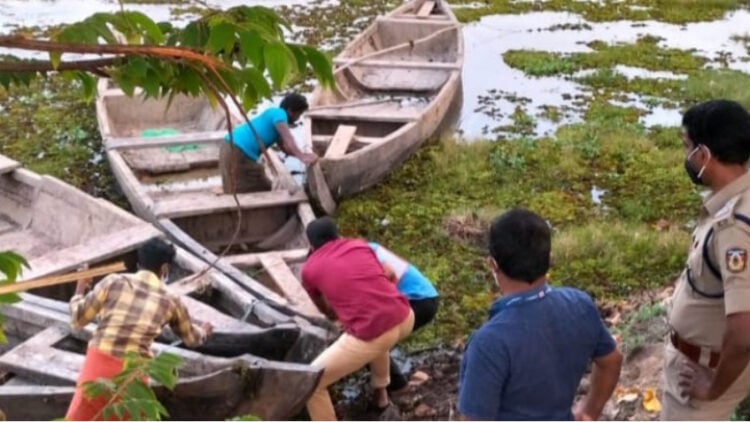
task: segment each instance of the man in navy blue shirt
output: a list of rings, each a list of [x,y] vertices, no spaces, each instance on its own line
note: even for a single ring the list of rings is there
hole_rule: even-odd
[[[496,284],[504,296],[492,305],[489,319],[469,340],[460,368],[458,410],[464,418],[490,420],[596,420],[619,380],[622,356],[604,324],[592,299],[585,292],[570,288],[551,288],[545,279],[550,265],[551,234],[548,224],[536,214],[522,209],[514,209],[502,215],[493,222],[490,231],[489,262]],[[588,365],[593,359],[593,365],[589,394],[573,408],[576,390]]]

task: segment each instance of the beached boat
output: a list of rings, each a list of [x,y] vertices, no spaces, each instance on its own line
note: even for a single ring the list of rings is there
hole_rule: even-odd
[[[72,332],[67,324],[69,318],[67,306],[62,302],[24,293],[23,301],[2,307],[4,318],[3,326],[9,341],[1,350],[0,367],[4,375],[0,381],[0,407],[9,420],[52,420],[64,416],[73,395],[76,381],[84,360],[86,345],[95,328],[92,323],[79,332]],[[179,356],[184,361],[178,371],[179,380],[173,391],[161,386],[153,386],[157,396],[172,420],[224,420],[231,417],[252,414],[267,420],[283,420],[292,417],[301,410],[322,375],[321,371],[304,364],[271,361],[247,354],[229,358],[212,356],[158,342],[152,348],[155,354],[166,352]]]
[[[240,280],[258,296],[292,308],[302,315],[321,321],[323,317],[302,288],[298,277],[299,255],[303,261],[309,247],[304,232],[305,226],[315,218],[305,193],[272,149],[268,151],[268,158],[278,173],[268,175],[274,183],[272,191],[237,194],[242,222],[237,230],[237,203],[233,195],[220,193],[221,183],[218,164],[219,146],[227,132],[227,116],[220,107],[212,108],[205,97],[174,96],[169,107],[167,98],[145,100],[138,95],[128,97],[104,78],[98,84],[97,118],[111,168],[121,188],[137,215],[155,224],[184,247],[208,262],[215,262],[218,254],[231,244],[236,245],[225,255],[229,259],[216,262],[216,267],[230,277]],[[231,119],[233,126],[244,121],[237,110],[233,109]],[[245,270],[250,270],[257,276],[250,278]]]
[[[186,359],[185,375],[175,392],[160,391],[172,416],[178,419],[221,419],[251,410],[266,419],[287,419],[298,411],[316,386],[321,371],[306,365],[288,362],[310,362],[330,340],[330,333],[243,288],[242,284],[223,274],[178,246],[175,262],[170,269],[168,289],[181,298],[195,322],[210,321],[214,326],[214,333],[205,345],[192,350],[182,348],[174,333],[166,328],[155,346],[156,351],[170,350]],[[165,236],[158,229],[104,200],[92,197],[55,178],[39,175],[21,168],[19,164],[0,154],[0,245],[3,250],[15,250],[28,260],[30,268],[23,273],[23,280],[73,271],[82,264],[97,266],[119,261],[129,262],[139,246],[151,238]],[[46,408],[33,409],[27,404],[42,399],[58,404],[73,392],[40,386],[73,385],[82,361],[85,343],[95,327],[91,324],[79,333],[68,333],[69,312],[67,303],[73,293],[74,284],[43,287],[22,295],[23,301],[3,308],[6,329],[20,340],[17,347],[0,356],[0,370],[32,381],[32,387],[5,383],[0,389],[0,406],[11,419],[46,419]],[[77,349],[63,345],[72,337],[79,339]],[[54,418],[63,415],[55,408]],[[14,401],[23,397],[31,401]]]
[[[311,101],[311,109],[303,115],[307,144],[321,157],[320,166],[325,183],[320,184],[317,178],[307,175],[311,194],[316,201],[331,195],[334,199],[350,196],[373,186],[412,155],[422,143],[438,132],[460,90],[463,61],[463,40],[459,23],[445,0],[411,0],[386,15],[378,18],[349,44],[334,60],[335,87],[331,89],[316,88]]]

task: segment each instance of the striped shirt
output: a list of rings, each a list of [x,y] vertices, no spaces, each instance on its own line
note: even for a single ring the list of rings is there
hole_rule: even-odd
[[[183,341],[187,347],[195,347],[203,343],[206,338],[204,330],[191,322],[188,312],[178,297],[168,292],[165,285],[151,271],[140,271],[135,274],[111,274],[96,284],[92,291],[85,295],[74,295],[70,302],[72,328],[80,329],[99,315],[98,327],[88,345],[103,352],[120,358],[129,352],[135,352],[144,357],[153,357],[150,347],[165,325],[169,324],[171,328]]]

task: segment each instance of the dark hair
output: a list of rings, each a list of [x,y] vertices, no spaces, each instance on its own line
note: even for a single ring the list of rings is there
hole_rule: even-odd
[[[329,217],[323,217],[315,220],[308,224],[306,231],[307,236],[310,243],[313,248],[316,249],[320,247],[329,241],[338,239],[338,231],[335,223],[333,219]]]
[[[521,280],[531,283],[547,273],[550,265],[551,233],[549,225],[538,215],[525,209],[517,208],[505,213],[495,219],[490,228],[489,245],[489,252],[501,271],[508,277],[515,280]]]
[[[287,111],[299,112],[303,112],[308,110],[309,106],[306,97],[300,94],[296,93],[292,93],[286,95],[283,99],[280,104],[280,108],[281,108]]]
[[[750,157],[750,115],[738,102],[722,99],[703,102],[693,106],[684,113],[682,123],[688,136],[695,146],[701,144],[705,145],[720,162],[732,164],[744,164]]]
[[[175,247],[159,238],[155,238],[150,240],[141,246],[138,251],[138,263],[141,269],[151,271],[156,273],[161,269],[162,265],[172,263],[176,254]]]

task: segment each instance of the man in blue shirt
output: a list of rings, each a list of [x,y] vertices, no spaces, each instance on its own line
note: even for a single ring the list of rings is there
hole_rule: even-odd
[[[604,324],[592,299],[585,292],[570,288],[551,288],[545,279],[550,265],[551,234],[548,224],[536,214],[522,209],[514,209],[496,218],[490,229],[489,262],[495,282],[504,296],[492,305],[489,319],[469,340],[462,360],[459,377],[458,411],[466,418],[494,420],[596,420],[613,391],[619,378],[622,356]],[[588,365],[593,360],[589,394],[573,408],[575,394]]]
[[[375,253],[378,260],[382,265],[387,277],[395,283],[398,290],[408,299],[415,316],[413,332],[432,321],[437,311],[438,305],[438,292],[428,278],[423,275],[415,266],[404,260],[386,248],[374,242],[369,242],[370,247]],[[390,383],[388,387],[388,391],[399,393],[407,387],[408,381],[391,357],[390,370]]]
[[[229,134],[225,138],[225,142],[221,145],[219,161],[224,193],[242,193],[272,190],[272,184],[266,175],[264,167],[259,161],[264,149],[277,144],[282,151],[299,159],[306,165],[313,165],[319,159],[315,153],[304,153],[299,149],[289,128],[289,124],[294,124],[309,107],[306,98],[300,94],[292,93],[284,97],[279,107],[270,107],[250,120],[251,126],[247,122],[234,128],[232,134],[234,144],[237,149],[233,155]],[[236,173],[236,181],[232,176],[233,168]]]

